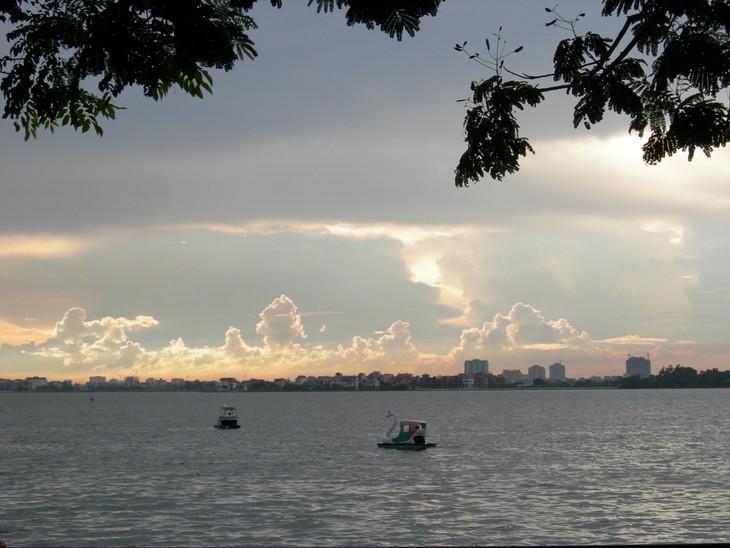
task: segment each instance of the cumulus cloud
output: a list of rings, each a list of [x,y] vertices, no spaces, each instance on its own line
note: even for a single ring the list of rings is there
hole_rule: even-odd
[[[100,361],[107,360],[111,355],[118,362],[127,348],[128,340],[128,332],[148,329],[155,326],[158,322],[150,316],[138,316],[133,319],[104,317],[100,320],[86,321],[86,312],[81,308],[75,307],[67,311],[62,319],[55,324],[49,339],[40,344],[40,349],[34,354],[50,357],[60,357],[65,365],[76,363],[95,364]]]
[[[263,336],[265,345],[273,349],[279,349],[293,346],[296,339],[306,339],[307,337],[295,304],[285,294],[276,299],[260,313],[261,321],[257,324],[256,332]]]
[[[86,321],[86,312],[81,308],[76,307],[67,311],[61,321],[57,322],[51,334],[51,338],[61,340],[65,342],[79,342],[88,337],[93,337],[111,344],[127,341],[127,332],[151,328],[159,323],[151,316],[137,316],[133,319],[105,317],[99,320]]]
[[[371,337],[354,336],[348,344],[328,349],[308,342],[301,314],[293,300],[282,294],[263,309],[255,331],[262,339],[260,344],[246,342],[239,327],[229,327],[220,346],[188,346],[180,336],[159,349],[147,349],[129,337],[132,332],[152,329],[159,324],[153,317],[140,315],[132,319],[105,317],[99,320],[89,320],[81,307],[70,308],[55,326],[46,340],[25,351],[27,355],[40,359],[56,359],[79,374],[141,374],[169,378],[192,375],[204,379],[226,376],[263,378],[292,377],[300,374],[325,375],[340,371],[350,374],[368,370],[440,374],[461,373],[464,359],[489,359],[492,373],[499,373],[504,369],[525,368],[532,364],[567,360],[568,370],[573,365],[573,376],[582,376],[579,363],[598,360],[614,363],[620,368],[627,350],[649,351],[658,356],[676,355],[686,357],[698,354],[687,349],[687,341],[672,342],[665,339],[639,337],[634,335],[593,341],[586,332],[576,328],[565,318],[547,319],[540,310],[526,303],[515,303],[507,314],[496,314],[492,321],[462,330],[459,343],[446,355],[421,352],[414,341],[408,321],[396,320],[385,330],[374,333]]]
[[[591,342],[588,334],[575,328],[565,319],[546,320],[540,311],[527,304],[517,302],[507,315],[497,314],[491,322],[487,322],[480,328],[463,329],[460,344],[455,350],[461,354],[488,354],[498,351],[510,351],[534,348],[584,348]]]
[[[377,338],[365,338],[357,336],[353,338],[349,347],[339,346],[337,354],[347,362],[356,363],[381,363],[390,364],[400,361],[407,362],[417,358],[417,352],[412,340],[408,322],[396,321],[384,332]]]
[[[77,307],[68,310],[52,331],[50,337],[28,353],[38,357],[60,359],[65,366],[80,366],[90,372],[134,371],[157,375],[178,376],[184,372],[194,374],[210,374],[228,371],[244,372],[251,376],[275,377],[284,372],[286,367],[298,367],[303,374],[314,370],[361,368],[364,362],[375,368],[405,363],[412,365],[421,359],[415,348],[407,322],[396,321],[384,332],[373,338],[354,337],[350,345],[328,350],[319,346],[305,343],[307,337],[298,308],[288,296],[280,295],[259,314],[261,320],[256,326],[256,332],[262,336],[263,344],[258,345],[246,343],[239,328],[229,326],[221,346],[188,346],[182,338],[173,339],[162,349],[146,349],[137,342],[129,339],[129,333],[136,330],[151,329],[159,323],[153,317],[138,316],[134,319],[106,317],[100,320],[88,320],[84,309]],[[449,367],[441,358],[441,368]]]
[[[226,333],[225,338],[224,350],[225,354],[242,360],[250,356],[260,355],[260,351],[255,348],[250,346],[244,341],[240,329],[230,326]]]

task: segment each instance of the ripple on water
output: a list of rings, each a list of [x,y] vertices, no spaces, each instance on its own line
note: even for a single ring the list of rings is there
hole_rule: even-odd
[[[92,409],[85,395],[0,395],[6,416],[23,416],[34,425],[49,421],[41,432],[11,422],[6,430],[0,462],[0,533],[10,548],[34,546],[242,546],[387,546],[440,545],[444,546],[626,544],[723,542],[729,514],[730,450],[726,442],[730,423],[727,391],[574,391],[269,394],[231,394],[226,401],[237,406],[245,426],[239,431],[222,432],[211,428],[221,397],[211,394],[99,394]],[[436,449],[417,453],[379,450],[376,446],[388,409],[427,420]]]

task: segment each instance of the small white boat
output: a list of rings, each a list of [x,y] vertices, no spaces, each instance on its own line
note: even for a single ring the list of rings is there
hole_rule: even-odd
[[[398,420],[397,415],[390,410],[387,416],[392,418],[392,423],[389,429],[384,433],[382,442],[378,443],[378,447],[406,450],[422,450],[432,447],[436,447],[436,443],[426,443],[426,422],[421,420]],[[392,435],[398,425],[398,432],[396,436]]]
[[[221,409],[221,413],[216,424],[214,426],[218,429],[236,429],[240,428],[240,427],[236,413],[236,408],[231,406],[226,405],[222,405],[220,409]]]

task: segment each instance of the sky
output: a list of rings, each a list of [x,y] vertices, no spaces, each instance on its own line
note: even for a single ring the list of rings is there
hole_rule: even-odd
[[[628,119],[612,116],[590,130],[572,128],[572,98],[561,94],[520,115],[520,125],[537,153],[522,160],[520,171],[498,182],[487,178],[466,188],[454,187],[454,169],[464,149],[463,121],[470,83],[491,74],[453,48],[459,42],[485,54],[485,37],[494,45],[499,28],[508,47],[525,47],[506,61],[512,70],[547,73],[555,46],[566,32],[544,24],[550,19],[542,2],[446,0],[435,17],[423,18],[420,32],[399,42],[378,31],[346,26],[343,12],[319,14],[304,2],[287,2],[280,11],[261,1],[252,14],[259,27],[252,34],[260,57],[242,61],[230,72],[215,71],[213,93],[202,100],[177,91],[157,103],[131,88],[117,102],[127,108],[104,124],[104,137],[62,129],[26,142],[7,119],[0,126],[0,379],[37,376],[85,383],[90,376],[212,380],[225,377],[266,379],[373,372],[448,375],[463,373],[466,359],[487,359],[492,373],[562,362],[569,378],[623,375],[628,355],[650,357],[654,374],[667,365],[730,370],[730,154],[725,148],[689,162],[683,153],[650,167],[642,164],[640,137],[628,133]],[[609,32],[621,22],[600,17],[600,2],[572,0],[558,3],[560,14],[587,13],[579,29]]]

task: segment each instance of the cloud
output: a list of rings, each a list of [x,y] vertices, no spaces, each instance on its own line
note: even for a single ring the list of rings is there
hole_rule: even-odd
[[[262,319],[256,326],[256,332],[263,336],[265,345],[273,350],[293,347],[296,339],[306,339],[307,337],[295,304],[286,295],[281,295],[262,311],[260,315]]]
[[[40,349],[32,353],[40,356],[62,358],[64,365],[83,363],[96,365],[111,358],[117,363],[129,363],[134,362],[127,356],[126,362],[121,359],[135,348],[135,343],[129,343],[127,333],[151,328],[159,323],[153,318],[148,316],[138,316],[134,319],[105,317],[100,320],[87,321],[85,309],[75,307],[67,311],[51,332],[49,339],[39,344]]]
[[[147,316],[138,316],[133,319],[104,317],[100,320],[88,320],[85,310],[75,307],[67,311],[45,340],[25,353],[30,356],[61,361],[66,367],[75,371],[100,372],[141,372],[148,375],[173,377],[194,374],[208,376],[230,372],[267,378],[290,372],[293,367],[304,373],[317,369],[323,370],[361,367],[363,362],[368,362],[374,366],[393,365],[400,361],[418,358],[406,322],[394,322],[384,334],[377,338],[354,337],[350,346],[327,350],[318,345],[306,344],[307,337],[298,308],[288,296],[282,295],[268,305],[259,315],[261,319],[255,329],[263,339],[263,344],[259,346],[246,343],[237,327],[228,327],[222,346],[188,346],[182,338],[173,339],[161,349],[146,349],[139,343],[129,339],[131,332],[152,329],[158,325],[157,319]]]
[[[667,342],[667,339],[659,338],[648,338],[635,335],[628,335],[621,337],[601,340],[595,342],[606,344],[613,345],[648,346],[661,344]],[[675,344],[682,345],[693,344],[692,341],[675,341]]]
[[[78,254],[92,247],[93,243],[86,239],[64,236],[57,236],[45,234],[0,234],[0,258],[15,258],[30,257],[35,258],[66,257]]]
[[[459,354],[486,355],[502,351],[513,351],[523,349],[586,348],[590,342],[588,334],[572,327],[566,319],[546,320],[540,311],[527,304],[517,302],[507,315],[497,314],[491,322],[486,323],[480,328],[463,329],[459,346],[456,350]]]
[[[158,323],[154,318],[147,316],[138,316],[131,320],[124,318],[116,318],[106,317],[99,320],[86,321],[86,311],[77,307],[67,311],[61,321],[57,322],[51,334],[51,338],[58,339],[67,343],[78,343],[89,337],[94,337],[108,345],[118,344],[127,341],[126,332],[147,329],[154,326]]]
[[[394,365],[398,363],[411,363],[419,357],[412,340],[408,322],[396,321],[385,332],[379,332],[380,336],[376,338],[365,338],[357,336],[353,338],[349,347],[339,346],[336,354],[346,362],[355,363],[387,365]]]
[[[625,119],[609,118],[589,133],[571,128],[572,98],[551,97],[551,108],[526,112],[520,123],[537,151],[523,160],[520,171],[502,182],[483,180],[467,189],[453,188],[453,170],[463,150],[463,99],[480,69],[454,53],[452,34],[483,43],[485,12],[495,21],[506,16],[511,36],[525,36],[527,57],[514,58],[530,73],[551,62],[541,15],[529,18],[502,3],[448,2],[414,39],[400,43],[319,15],[303,3],[285,11],[263,9],[261,46],[268,59],[216,77],[216,100],[199,101],[179,93],[158,104],[132,92],[123,101],[131,108],[107,127],[102,140],[65,130],[25,143],[10,131],[4,144],[0,236],[0,338],[0,370],[83,375],[92,370],[209,377],[220,371],[264,377],[376,367],[444,373],[461,371],[463,358],[487,358],[496,371],[563,358],[572,374],[583,371],[621,372],[624,353],[638,349],[660,359],[704,359],[728,354],[730,147],[688,163],[682,154],[649,168],[641,160],[641,139],[625,133]],[[292,56],[301,51],[303,41],[327,51],[296,64],[297,100],[291,98]],[[598,28],[620,24],[592,13]],[[308,32],[288,39],[306,17]],[[679,355],[676,340],[696,342]],[[342,78],[354,66],[363,78]],[[157,324],[137,321],[140,311]],[[249,101],[239,100],[244,84]]]
[[[44,340],[48,337],[48,330],[41,327],[18,325],[0,318],[0,344],[5,344],[17,346]]]
[[[540,310],[526,303],[515,303],[507,314],[496,314],[492,321],[462,330],[458,345],[445,355],[420,351],[406,321],[396,320],[387,328],[370,337],[354,336],[348,345],[339,344],[331,348],[308,343],[302,316],[293,300],[282,294],[263,309],[256,328],[263,341],[259,346],[245,341],[239,328],[229,326],[220,345],[189,346],[180,336],[159,349],[147,349],[131,338],[131,333],[155,329],[159,322],[150,316],[137,316],[133,319],[105,317],[99,320],[88,320],[84,310],[77,307],[68,310],[46,339],[23,350],[25,359],[62,361],[67,374],[75,374],[81,382],[90,374],[154,376],[163,378],[188,377],[208,379],[226,376],[270,379],[300,375],[330,375],[337,371],[352,374],[371,371],[452,374],[462,372],[463,360],[476,358],[489,359],[492,373],[499,373],[504,369],[524,369],[534,363],[547,364],[562,360],[568,366],[569,376],[589,376],[591,363],[612,363],[615,374],[623,374],[622,366],[627,351],[651,352],[652,356],[677,362],[704,356],[684,340],[676,341],[630,335],[602,340],[592,340],[586,332],[576,328],[566,318],[547,319]],[[0,354],[0,364],[4,354],[15,356],[16,346],[4,345]]]
[[[678,345],[671,340],[697,340],[699,346],[709,348],[701,336],[714,328],[718,333],[717,353],[724,355],[722,339],[727,297],[726,276],[708,277],[702,261],[723,266],[724,247],[711,246],[710,224],[701,231],[682,224],[647,224],[648,215],[636,219],[604,217],[591,225],[565,219],[545,229],[518,222],[508,227],[486,220],[483,224],[413,225],[282,221],[267,223],[168,226],[96,237],[94,249],[70,260],[61,257],[4,261],[0,279],[0,291],[8,323],[16,334],[28,327],[22,318],[32,315],[49,326],[23,338],[9,338],[10,329],[3,330],[4,341],[13,345],[35,341],[40,346],[29,350],[84,373],[90,366],[129,371],[134,363],[142,370],[175,373],[176,362],[192,374],[208,375],[220,367],[266,378],[296,370],[323,372],[368,366],[458,373],[465,359],[486,358],[500,371],[503,363],[519,369],[521,361],[573,360],[587,370],[600,358],[603,371],[620,370],[626,351],[646,350],[670,360]],[[696,304],[703,299],[716,308],[715,316],[702,316]],[[242,312],[258,318],[258,324],[235,327]],[[119,309],[121,317],[88,320],[86,313],[96,315]],[[290,294],[322,308],[299,309]],[[678,323],[697,308],[691,331]],[[258,288],[256,292],[231,292],[242,285]],[[583,333],[590,333],[590,345],[579,346]],[[314,320],[319,316],[330,316],[326,328]],[[28,302],[44,303],[45,308],[28,309]],[[41,344],[51,330],[56,340]],[[270,303],[261,296],[282,294]],[[54,322],[61,310],[68,310],[61,321]],[[135,316],[143,308],[151,314]]]

